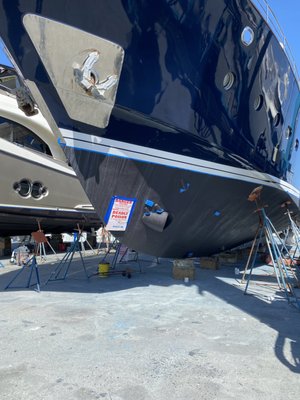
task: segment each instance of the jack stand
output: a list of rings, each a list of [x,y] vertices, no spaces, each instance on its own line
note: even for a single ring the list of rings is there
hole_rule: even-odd
[[[125,246],[120,243],[118,243],[117,246],[116,251],[113,258],[111,266],[112,269],[115,269],[116,265],[119,264],[123,264],[129,262],[137,262],[139,267],[139,272],[141,273],[142,271],[140,262],[138,252],[135,252],[134,257],[133,259],[129,260],[127,260],[127,258],[129,250],[127,246]]]
[[[286,203],[282,206],[286,207],[286,213],[288,216],[292,233],[294,238],[295,244],[295,246],[292,257],[297,261],[299,260],[300,254],[300,229],[294,220],[292,219],[291,212],[288,208],[288,203]]]
[[[49,281],[54,281],[65,280],[67,276],[74,255],[76,251],[78,251],[80,255],[82,265],[87,279],[89,278],[84,261],[80,248],[80,242],[81,231],[79,230],[78,234],[75,235],[74,240],[74,241],[67,252],[66,253],[55,269],[50,275],[50,276],[46,282],[45,285],[47,285]],[[62,272],[65,267],[65,271],[63,274]],[[62,273],[62,277],[59,277],[61,273]]]
[[[271,258],[279,289],[284,290],[288,302],[297,306],[300,310],[300,302],[294,290],[294,286],[292,279],[298,281],[297,277],[292,269],[293,261],[284,243],[268,217],[267,216],[264,207],[258,207],[256,211],[259,213],[259,226],[256,233],[251,249],[244,273],[242,279],[243,283],[252,255],[256,243],[256,247],[252,261],[244,293],[246,295],[248,288],[250,282],[258,251],[259,246],[261,243],[263,235],[265,237],[268,251]],[[249,201],[257,200],[260,194],[261,188],[257,196],[257,197]]]
[[[30,284],[33,272],[34,271],[36,275],[36,288],[39,293],[40,291],[40,281],[39,276],[38,265],[36,261],[36,257],[34,254],[23,266],[5,288],[5,290],[9,288],[13,289],[14,288],[29,288],[29,287],[34,285],[35,284]],[[11,285],[17,278],[26,268],[30,268],[29,277],[28,276],[27,286],[11,286]]]
[[[81,250],[85,256],[85,248],[84,243],[88,243],[87,244],[89,248],[93,253],[94,255],[96,254],[95,251],[87,239],[85,239],[82,235],[82,240],[80,240],[81,248]]]
[[[127,263],[126,259],[124,260],[127,254],[129,249],[125,246],[120,243],[118,239],[115,239],[112,245],[107,251],[101,261],[103,264],[110,253],[112,248],[115,247],[115,253],[114,253],[112,261],[110,265],[110,269],[113,270],[115,269],[117,264]],[[139,271],[141,274],[142,270],[138,254],[138,252],[135,252],[135,256],[133,260],[128,261],[128,262],[132,261],[133,262],[137,262],[139,266]]]
[[[112,250],[115,248],[115,253],[116,255],[117,251],[119,256],[120,248],[120,243],[117,238],[113,242],[106,251],[102,259],[101,258],[101,263],[105,262],[106,258],[110,255]]]

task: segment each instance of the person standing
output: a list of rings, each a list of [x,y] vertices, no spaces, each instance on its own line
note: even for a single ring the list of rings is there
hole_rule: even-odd
[[[97,235],[100,239],[99,245],[98,249],[100,250],[102,243],[104,243],[107,251],[109,251],[110,247],[110,232],[106,229],[105,225],[102,224],[97,232]]]

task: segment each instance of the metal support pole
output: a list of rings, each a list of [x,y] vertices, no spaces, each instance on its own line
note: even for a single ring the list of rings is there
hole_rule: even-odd
[[[29,287],[34,285],[35,284],[31,284],[31,281],[33,272],[35,272],[36,279],[36,283],[37,291],[40,292],[40,280],[39,276],[38,265],[36,261],[36,257],[34,254],[22,267],[13,278],[7,285],[5,288],[5,290],[9,288],[29,288]],[[11,286],[14,281],[24,272],[26,268],[29,268],[29,275],[26,286]]]

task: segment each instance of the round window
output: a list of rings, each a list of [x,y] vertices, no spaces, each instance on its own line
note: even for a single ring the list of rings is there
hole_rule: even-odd
[[[286,130],[286,139],[289,139],[292,135],[292,127],[290,126],[288,126]]]
[[[254,109],[255,111],[259,111],[261,109],[263,102],[263,94],[262,96],[261,94],[257,96],[254,102]]]
[[[14,185],[14,188],[18,193],[21,197],[29,197],[30,195],[31,189],[31,185],[30,181],[26,179],[22,179],[21,181]],[[16,186],[16,190],[15,188]]]
[[[229,90],[232,87],[235,80],[235,77],[233,73],[232,72],[228,72],[225,76],[223,80],[223,87],[225,90]]]
[[[251,45],[254,39],[254,33],[252,29],[248,26],[246,26],[243,30],[241,36],[241,40],[243,44],[243,45],[247,46]]]
[[[47,196],[49,193],[48,188],[44,187],[43,187],[41,191],[43,196]]]
[[[36,199],[40,199],[43,195],[43,188],[44,190],[43,183],[35,181],[37,182],[33,182],[32,187],[31,193],[33,198]]]
[[[274,127],[276,127],[280,124],[281,120],[281,116],[280,113],[277,113],[274,118],[273,125],[274,123]]]

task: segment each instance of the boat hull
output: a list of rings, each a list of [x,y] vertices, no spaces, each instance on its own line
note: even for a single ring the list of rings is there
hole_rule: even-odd
[[[297,213],[298,207],[295,203],[295,192],[281,189],[279,184],[273,181],[266,182],[267,176],[263,177],[255,174],[242,175],[244,171],[230,167],[225,173],[223,164],[210,163],[197,171],[185,169],[179,166],[168,166],[154,162],[150,163],[126,158],[124,153],[122,157],[104,154],[96,151],[90,152],[80,149],[68,148],[66,152],[85,190],[99,215],[107,215],[111,201],[117,196],[123,198],[136,198],[136,202],[133,214],[125,232],[113,232],[121,241],[132,248],[162,257],[172,257],[183,258],[189,256],[199,256],[215,254],[252,240],[259,224],[258,216],[255,211],[258,206],[265,205],[268,215],[278,229],[288,226],[288,220],[281,205],[290,200],[290,209]],[[167,221],[156,221],[156,226],[147,224],[147,218],[151,219],[152,214],[148,217],[145,203],[148,199],[167,212],[168,216]],[[263,186],[261,198],[258,204],[248,201],[249,194],[258,186]],[[93,164],[93,173],[88,167]],[[210,171],[214,167],[213,175]]]

